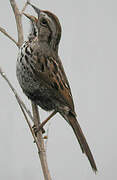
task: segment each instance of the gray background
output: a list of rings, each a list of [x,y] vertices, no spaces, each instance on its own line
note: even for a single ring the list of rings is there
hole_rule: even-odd
[[[72,130],[59,114],[54,117],[50,124],[47,152],[49,167],[53,180],[78,180],[76,179],[85,180],[108,180],[117,178],[117,167],[116,163],[117,159],[117,113],[116,109],[117,105],[117,86],[116,82],[117,70],[117,9],[117,0],[73,0],[65,1],[61,0],[57,1],[53,0],[37,1],[36,0],[31,2],[40,7],[40,8],[49,10],[55,13],[59,18],[63,29],[59,52],[61,58],[67,74],[71,86],[77,113],[79,121],[92,151],[96,161],[99,171],[97,175],[93,173],[86,157],[82,153]],[[0,179],[8,180],[26,180],[24,179],[33,180],[43,179],[41,168],[36,148],[26,123],[17,103],[11,91],[5,81],[0,76],[0,150]],[[30,103],[23,94],[16,79],[15,67],[18,50],[12,42],[0,33],[0,64],[3,68],[26,104],[30,107]],[[1,1],[0,6],[0,25],[8,30],[11,35],[16,38],[16,32],[15,21],[9,1]],[[25,35],[27,35],[29,27],[29,22],[23,16],[23,22]],[[40,109],[41,119],[44,120],[49,114]],[[20,9],[25,1],[21,0],[17,1]],[[32,13],[32,9],[28,8],[28,12]]]

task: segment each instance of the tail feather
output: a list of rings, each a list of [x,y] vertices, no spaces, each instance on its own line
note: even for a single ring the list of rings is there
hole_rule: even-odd
[[[78,122],[75,116],[71,114],[70,113],[67,117],[67,120],[71,126],[76,136],[81,148],[83,153],[85,153],[91,165],[92,168],[96,173],[97,169],[96,164],[95,162],[92,154],[89,147],[84,135]]]

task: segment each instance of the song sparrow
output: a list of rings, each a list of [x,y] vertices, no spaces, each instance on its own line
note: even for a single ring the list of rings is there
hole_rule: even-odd
[[[17,61],[17,69],[16,71],[18,80],[21,87],[26,96],[33,101],[42,108],[47,111],[52,111],[59,112],[69,124],[72,128],[74,132],[81,147],[83,153],[85,153],[88,158],[91,165],[94,171],[98,171],[93,157],[85,138],[83,133],[77,120],[72,96],[70,87],[60,59],[58,55],[58,49],[61,36],[61,26],[57,17],[52,13],[48,11],[41,10],[32,5],[31,5],[34,9],[38,15],[38,18],[27,14],[25,14],[30,20],[32,25],[31,32],[28,37],[28,40],[24,43],[20,49]]]

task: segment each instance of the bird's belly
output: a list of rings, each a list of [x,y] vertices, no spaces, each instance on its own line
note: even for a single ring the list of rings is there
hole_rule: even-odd
[[[16,72],[17,78],[22,89],[25,94],[29,99],[33,101],[43,109],[47,111],[51,111],[51,110],[55,109],[55,104],[53,99],[52,96],[51,90],[50,90],[44,86],[43,85],[42,79],[41,81],[38,76],[38,80],[35,79],[34,75],[28,67],[24,67],[26,66],[19,61],[17,61],[16,70]]]

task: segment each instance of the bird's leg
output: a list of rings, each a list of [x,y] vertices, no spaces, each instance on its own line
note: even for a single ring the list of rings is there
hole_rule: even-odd
[[[41,130],[42,130],[42,133],[46,132],[45,131],[43,128],[44,125],[57,113],[57,111],[53,111],[49,116],[49,117],[42,122],[37,129],[34,124],[33,129],[35,133],[36,136],[37,134],[37,132]]]
[[[42,122],[39,126],[38,131],[40,131],[47,122],[57,113],[57,111],[53,111],[49,116],[49,117]]]
[[[37,127],[36,128],[35,123],[32,127],[32,128],[34,132],[36,137],[37,137],[37,132],[39,131]],[[45,133],[45,129],[43,127],[41,129],[43,135]]]

